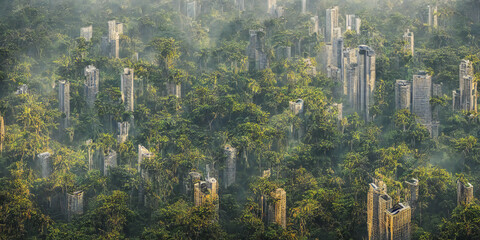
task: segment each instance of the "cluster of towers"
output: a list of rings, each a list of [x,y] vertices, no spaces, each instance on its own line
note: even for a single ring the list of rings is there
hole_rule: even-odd
[[[473,65],[471,61],[463,59],[459,66],[459,89],[452,92],[452,96],[453,108],[455,110],[461,110],[465,111],[470,112],[470,111],[477,112],[477,82],[475,81]]]
[[[418,117],[418,121],[428,129],[432,137],[437,137],[438,135],[439,122],[437,113],[430,104],[430,100],[432,96],[442,96],[442,84],[438,84],[432,83],[431,76],[424,71],[420,71],[418,74],[413,76],[413,81],[401,80],[396,80],[395,87],[395,101],[396,109],[408,109]]]

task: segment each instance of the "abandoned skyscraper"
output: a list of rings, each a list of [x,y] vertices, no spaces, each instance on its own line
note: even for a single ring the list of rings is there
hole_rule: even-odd
[[[118,125],[118,130],[117,139],[118,143],[123,143],[127,140],[129,132],[130,124],[129,122],[118,122],[117,127]]]
[[[190,1],[186,3],[186,16],[192,19],[195,19],[197,16],[197,1]]]
[[[227,144],[224,148],[224,152],[226,156],[225,167],[224,178],[225,186],[226,188],[230,186],[231,184],[235,183],[236,173],[236,157],[237,151],[235,147],[234,149],[231,145]]]
[[[395,87],[395,105],[397,110],[404,109],[412,110],[411,109],[411,99],[412,85],[411,81],[403,80],[396,80]]]
[[[174,95],[178,98],[181,98],[181,83],[167,82],[166,85],[166,89],[167,93],[165,94],[170,95]]]
[[[326,10],[326,18],[325,37],[325,42],[330,43],[332,43],[335,38],[335,29],[339,27],[338,24],[339,9],[337,5],[334,7]]]
[[[83,199],[84,195],[84,191],[77,191],[71,194],[67,194],[67,216],[68,220],[72,220],[73,215],[79,215],[83,214],[84,203]]]
[[[48,152],[43,152],[45,153],[38,154],[37,159],[38,157],[38,164],[40,168],[41,178],[45,178],[49,176],[50,176],[52,169],[52,162],[51,157],[52,155]]]
[[[410,240],[411,228],[411,208],[405,203],[399,203],[394,206],[386,211],[386,215],[387,237],[383,239],[399,240]]]
[[[108,176],[110,168],[118,167],[117,166],[117,155],[116,151],[112,150],[109,150],[107,154],[106,152],[104,155],[104,175],[107,176]]]
[[[386,224],[385,217],[386,211],[392,207],[392,200],[387,193],[386,185],[381,181],[376,182],[378,183],[370,183],[367,198],[367,216],[368,238],[370,240],[381,240],[386,239],[387,234],[386,229]]]
[[[200,206],[208,202],[214,203],[216,206],[218,203],[218,184],[215,178],[210,178],[205,181],[201,181],[194,184],[194,205],[196,206]]]
[[[138,159],[137,164],[138,172],[140,172],[143,178],[146,173],[143,172],[141,167],[143,160],[148,158],[153,158],[154,156],[154,154],[152,153],[147,149],[143,146],[142,145],[138,145]]]
[[[455,110],[472,111],[477,112],[477,82],[475,81],[473,65],[471,61],[463,59],[459,66],[459,90],[453,93],[453,104]]]
[[[357,17],[354,15],[346,15],[346,30],[355,31],[357,35],[361,33],[360,31],[361,23],[361,19]]]
[[[432,28],[436,29],[438,25],[437,6],[434,6],[428,5],[428,25],[430,28],[431,30]]]
[[[122,23],[118,23],[114,20],[110,21],[108,21],[108,34],[106,46],[108,48],[110,57],[115,58],[119,58],[119,53],[120,37],[123,33],[123,25]]]
[[[319,35],[319,20],[318,16],[313,16],[315,17],[311,17],[310,20],[309,32],[310,35],[316,34]]]
[[[82,37],[86,39],[86,41],[91,41],[91,40],[93,33],[93,29],[91,24],[90,26],[82,28],[81,27],[80,33],[80,37]]]
[[[307,0],[301,0],[301,12],[302,14],[306,14],[307,10]]]
[[[416,207],[416,204],[418,200],[419,192],[419,183],[417,179],[413,178],[411,180],[407,181],[405,181],[406,187],[406,196],[405,198],[412,210],[413,213]]]
[[[70,83],[67,81],[59,81],[59,110],[62,114],[63,121],[62,119],[60,124],[63,129],[68,127],[70,115]]]
[[[276,0],[265,0],[267,4],[267,13],[269,14],[273,14],[271,15],[275,14],[276,4]]]
[[[457,180],[457,205],[466,205],[470,203],[473,199],[473,186],[468,182],[462,182],[461,180]]]
[[[375,85],[375,54],[374,50],[367,46],[362,45],[359,46],[358,61],[358,82],[356,91],[356,95],[354,99],[354,106],[356,110],[362,113],[363,119],[367,122],[371,120],[371,117],[369,111],[371,105],[373,105],[373,96]]]
[[[126,111],[134,112],[134,70],[129,68],[125,68],[122,75],[121,76],[121,85],[122,99],[125,105]]]
[[[84,85],[84,93],[86,102],[89,107],[93,107],[97,95],[99,91],[99,70],[95,67],[91,65],[89,65],[84,69],[84,74],[86,78]]]
[[[268,67],[268,63],[267,56],[264,49],[264,37],[265,33],[261,30],[251,30],[249,31],[250,35],[250,40],[249,44],[247,48],[248,63],[248,67],[250,71],[256,70],[259,71],[264,69]]]
[[[405,44],[404,48],[404,52],[413,56],[414,56],[414,33],[407,29],[403,36],[403,40]]]
[[[260,198],[260,211],[261,217],[265,224],[270,224],[275,223],[279,225],[286,229],[286,192],[281,188],[277,188],[276,191],[271,193],[272,197],[276,200],[272,201],[269,201],[268,196],[262,195]]]

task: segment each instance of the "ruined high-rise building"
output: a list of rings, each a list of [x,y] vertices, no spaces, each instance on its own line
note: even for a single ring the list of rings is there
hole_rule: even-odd
[[[359,46],[358,61],[357,59],[358,67],[358,82],[356,91],[356,95],[354,101],[354,106],[356,110],[362,113],[362,118],[368,123],[371,119],[370,112],[370,108],[373,103],[374,99],[373,99],[375,84],[376,75],[375,70],[375,51],[366,45]]]
[[[41,178],[45,178],[49,176],[50,176],[52,169],[52,162],[51,157],[52,155],[48,152],[43,152],[45,153],[38,154],[37,158],[38,158],[39,167],[40,167]]]
[[[281,188],[277,188],[276,191],[270,194],[274,201],[269,200],[269,196],[264,195],[260,196],[260,213],[261,217],[265,224],[270,224],[275,223],[283,227],[281,228],[286,228],[286,192]]]
[[[187,195],[191,195],[192,202],[194,200],[194,196],[195,195],[191,194],[194,189],[195,184],[200,182],[201,180],[201,174],[197,172],[190,172],[188,175],[188,179],[186,184],[185,185]]]
[[[118,143],[123,143],[127,140],[129,133],[130,123],[128,122],[118,122],[117,124],[118,130],[117,139]]]
[[[412,55],[413,57],[414,55],[414,33],[407,29],[403,36],[403,40],[405,44],[404,48],[404,52]]]
[[[353,15],[346,15],[346,30],[355,31],[357,35],[361,33],[360,31],[361,23],[361,19],[352,14]]]
[[[437,10],[437,6],[434,6],[428,5],[428,24],[431,30],[432,28],[436,29],[438,25],[438,20],[437,22],[438,17]]]
[[[319,20],[318,16],[315,16],[310,18],[310,24],[311,24],[309,28],[309,34],[312,35],[314,34],[319,35]]]
[[[395,240],[411,240],[411,208],[405,203],[399,203],[394,206],[386,211],[386,215],[387,237],[383,239]]]
[[[356,94],[355,89],[357,88],[358,78],[358,65],[357,63],[358,57],[357,55],[359,50],[347,48],[343,50],[343,72],[341,76],[343,76],[342,83],[343,81],[343,91],[344,95],[348,96],[348,99],[351,104],[353,103],[353,98]]]
[[[99,91],[99,70],[95,67],[93,65],[89,65],[84,69],[84,74],[86,78],[84,85],[84,93],[86,102],[89,107],[93,107],[97,95]]]
[[[301,12],[302,14],[306,14],[307,10],[307,0],[301,0]]]
[[[380,240],[387,239],[386,224],[386,211],[392,207],[392,200],[389,195],[385,192],[387,192],[386,185],[380,181],[376,183],[370,183],[367,198],[367,216],[368,238],[370,240]]]
[[[247,46],[248,66],[249,70],[251,71],[255,70],[260,71],[268,67],[268,63],[267,56],[264,49],[264,37],[265,33],[261,30],[251,30],[249,31],[250,35],[250,41],[248,47]]]
[[[468,60],[463,59],[459,66],[459,105],[461,110],[466,111],[473,111],[477,112],[477,83],[474,76],[474,71],[472,63]]]
[[[418,118],[420,123],[427,127],[431,131],[432,116],[432,112],[430,102],[432,95],[432,85],[431,76],[421,71],[418,75],[413,75],[412,99],[412,111]]]
[[[67,128],[69,123],[70,111],[70,83],[67,81],[59,81],[59,110],[62,114],[63,121],[62,119],[61,122],[61,128]]]
[[[473,187],[469,182],[465,182],[465,183],[459,180],[457,180],[457,205],[466,205],[473,201]]]
[[[104,153],[104,175],[107,176],[108,176],[110,168],[118,167],[117,166],[117,155],[116,151],[112,150],[109,150],[108,153]]]
[[[267,2],[267,12],[268,14],[272,14],[272,16],[275,12],[276,6],[276,0],[263,0]]]
[[[178,98],[181,98],[181,83],[167,82],[166,85],[167,95],[174,95]]]
[[[118,23],[114,20],[110,20],[112,21],[108,21],[108,31],[107,42],[109,50],[109,56],[115,58],[119,58],[119,45],[120,37],[123,33],[123,25],[122,23]]]
[[[412,211],[413,213],[416,207],[419,195],[419,183],[417,179],[413,178],[411,180],[407,181],[405,181],[406,189],[406,200],[409,204],[409,205],[412,209]]]
[[[237,151],[235,147],[234,149],[231,145],[227,144],[224,148],[224,152],[226,156],[225,167],[224,177],[225,185],[226,188],[235,183],[236,173],[236,161],[237,155],[236,157]]]
[[[195,1],[191,1],[186,3],[186,16],[192,19],[195,19],[197,16],[197,2]]]
[[[84,200],[83,202],[84,192],[82,191],[77,191],[72,194],[67,193],[67,217],[69,221],[72,219],[73,215],[79,215],[83,214]]]
[[[216,206],[218,203],[218,184],[215,178],[211,178],[204,181],[202,181],[195,183],[194,188],[194,205],[196,206],[200,206],[205,203],[210,202],[214,203]]]
[[[80,33],[80,37],[82,37],[86,39],[86,41],[90,41],[92,37],[93,33],[93,29],[91,24],[90,26],[82,28],[81,27]]]
[[[410,110],[411,108],[411,99],[412,85],[411,81],[403,80],[396,80],[395,87],[395,105],[397,110],[404,109],[406,109]]]
[[[332,61],[332,65],[333,65],[339,69],[342,69],[344,65],[344,58],[343,54],[344,46],[344,42],[343,38],[339,37],[341,38],[336,38],[333,40],[332,47],[333,52],[332,54],[333,58]]]
[[[325,42],[330,43],[332,43],[334,39],[334,29],[337,28],[338,28],[338,18],[339,10],[338,6],[336,6],[332,8],[326,10],[326,19],[325,38]]]
[[[144,173],[141,166],[144,159],[151,158],[155,157],[154,156],[154,154],[152,153],[147,149],[143,146],[139,144],[138,147],[138,154],[137,169],[141,174],[143,178],[147,173]]]
[[[125,105],[126,111],[134,112],[134,70],[129,68],[125,68],[123,73],[121,76],[121,85],[122,99]]]
[[[298,99],[294,102],[290,101],[289,103],[289,107],[290,109],[295,115],[302,114],[304,110],[304,101],[302,99]]]

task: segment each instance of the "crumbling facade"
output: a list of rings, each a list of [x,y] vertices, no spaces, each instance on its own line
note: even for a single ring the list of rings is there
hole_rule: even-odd
[[[298,99],[294,102],[290,101],[289,103],[289,107],[293,114],[298,115],[303,113],[304,109],[304,101],[302,99]]]
[[[115,58],[119,58],[119,53],[120,37],[123,33],[123,25],[122,23],[118,23],[114,20],[110,20],[112,21],[108,21],[108,31],[107,42],[105,47],[109,48],[109,53],[110,57]]]
[[[236,175],[236,165],[237,151],[235,147],[234,149],[231,145],[227,144],[224,148],[224,152],[226,156],[225,167],[224,177],[225,187],[226,188],[235,183]]]
[[[343,79],[342,78],[343,86],[343,91],[344,95],[348,96],[349,102],[353,102],[353,97],[356,93],[354,91],[356,88],[356,84],[358,81],[358,66],[357,62],[358,58],[358,49],[345,48],[343,51],[343,67],[341,70],[344,72],[342,73]]]
[[[437,6],[434,6],[428,5],[428,25],[430,28],[431,29],[436,29],[438,26]]]
[[[412,84],[410,81],[404,80],[396,80],[395,87],[395,105],[397,110],[404,109],[406,109],[410,110],[411,108],[411,102]]]
[[[392,207],[392,200],[387,193],[386,185],[383,182],[379,181],[376,183],[370,183],[367,198],[367,216],[368,238],[370,240],[381,240],[386,239],[387,236],[385,216],[386,211]]]
[[[59,110],[62,114],[63,112],[61,123],[61,128],[67,128],[69,123],[70,111],[70,83],[67,81],[59,81]]]
[[[361,113],[363,119],[367,122],[371,121],[371,117],[369,112],[371,104],[373,106],[373,94],[374,92],[376,75],[375,70],[375,54],[374,50],[369,47],[365,45],[359,46],[358,59],[357,61],[358,65],[358,82],[356,92],[356,96],[354,96],[354,100],[353,105],[356,110]]]
[[[146,172],[142,170],[142,166],[141,166],[144,159],[151,158],[155,157],[154,156],[154,154],[152,153],[142,145],[138,145],[138,156],[137,167],[138,172],[140,172],[143,178],[145,178],[147,173]]]
[[[468,182],[462,182],[461,180],[457,180],[457,205],[466,205],[473,201],[473,186]]]
[[[52,171],[52,158],[51,160],[52,155],[48,152],[43,152],[45,153],[38,154],[38,156],[37,156],[40,169],[41,178],[44,178],[49,177]]]
[[[107,154],[106,152],[104,155],[104,175],[107,176],[108,176],[110,168],[118,167],[117,166],[117,155],[116,151],[112,150],[109,150]]]
[[[211,178],[204,181],[202,181],[195,183],[194,188],[194,205],[196,206],[200,206],[208,202],[211,202],[218,206],[218,184],[215,178]]]
[[[404,48],[404,52],[413,56],[414,56],[414,33],[407,29],[403,36],[403,40],[405,44]]]
[[[79,215],[83,214],[84,210],[83,211],[84,205],[84,200],[83,202],[84,192],[82,191],[77,191],[71,194],[67,193],[67,217],[69,221],[71,220],[74,215]]]
[[[325,38],[325,42],[328,43],[332,43],[335,38],[334,37],[335,33],[334,32],[337,27],[338,29],[338,18],[339,10],[338,5],[334,7],[326,10],[326,19]]]
[[[357,35],[361,33],[360,31],[361,23],[361,19],[357,17],[354,15],[346,15],[346,30],[355,31]]]
[[[98,94],[99,90],[99,70],[95,67],[93,65],[89,65],[84,69],[84,74],[86,78],[84,85],[84,93],[86,102],[88,107],[93,107],[96,99],[96,95]]]
[[[418,75],[413,75],[412,100],[412,112],[417,116],[419,121],[422,125],[426,126],[431,133],[432,115],[432,111],[430,103],[430,100],[432,96],[432,87],[431,76],[421,71]]]
[[[167,95],[174,95],[178,98],[181,98],[181,85],[180,83],[168,82],[166,85]]]
[[[91,41],[91,40],[93,33],[93,28],[91,24],[90,26],[81,28],[80,31],[80,37],[86,38],[84,39],[87,41]]]
[[[121,76],[121,83],[122,101],[124,102],[126,110],[127,111],[133,112],[134,110],[134,70],[129,68],[125,68],[123,73]]]
[[[123,143],[127,140],[129,133],[130,123],[128,122],[118,122],[117,124],[118,130],[117,139],[118,143]]]
[[[310,19],[309,34],[311,35],[315,34],[318,35],[320,34],[319,29],[319,20],[318,16],[313,16],[315,17],[311,17]]]
[[[247,46],[248,66],[249,70],[251,71],[255,70],[260,71],[268,67],[268,63],[267,56],[264,49],[264,37],[265,33],[261,30],[251,30],[249,31],[250,35],[250,41],[248,47]]]
[[[286,228],[286,192],[281,188],[277,188],[275,192],[271,193],[272,199],[265,195],[260,196],[260,211],[261,217],[265,224],[270,224],[275,223],[279,225],[283,228]]]
[[[477,112],[477,83],[474,76],[474,71],[472,63],[468,60],[463,59],[459,66],[459,92],[458,97],[459,103],[457,104],[461,110],[466,111],[472,111]]]
[[[399,203],[394,206],[386,211],[386,216],[387,236],[388,237],[384,239],[395,240],[411,240],[411,209],[409,205],[405,203]]]
[[[413,213],[417,205],[417,203],[419,195],[419,184],[418,179],[412,178],[411,180],[407,181],[405,181],[406,189],[406,196],[405,198],[409,205],[412,209],[412,213]]]

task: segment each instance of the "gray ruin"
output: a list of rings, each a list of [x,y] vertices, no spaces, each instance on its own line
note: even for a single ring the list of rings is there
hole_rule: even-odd
[[[124,121],[126,122],[119,122],[117,123],[118,129],[117,139],[118,143],[124,143],[127,139],[129,134],[130,124],[131,123]]]
[[[354,31],[357,33],[355,34],[360,34],[361,21],[362,20],[354,15],[346,15],[346,30]]]
[[[248,69],[251,71],[255,70],[260,71],[268,67],[268,63],[267,56],[264,49],[264,37],[265,33],[261,30],[251,30],[249,31],[250,35],[250,40],[249,44],[247,48],[248,64]]]
[[[143,171],[142,166],[143,160],[146,159],[153,158],[154,156],[154,154],[152,153],[142,145],[138,145],[138,154],[137,169],[138,171],[144,179],[147,178],[148,173],[145,171]]]
[[[453,99],[454,110],[472,111],[477,112],[477,83],[474,76],[474,69],[472,63],[468,60],[463,59],[459,66],[459,90],[454,92]]]
[[[99,91],[99,70],[95,67],[93,65],[89,65],[84,69],[84,74],[86,78],[84,85],[84,94],[86,102],[88,107],[93,107],[97,95]]]
[[[275,14],[276,4],[276,0],[266,0],[267,4],[267,13],[273,15]]]
[[[468,205],[473,199],[474,198],[473,191],[474,190],[472,185],[468,182],[463,182],[459,179],[458,181],[457,179],[457,205]]]
[[[397,110],[402,109],[411,109],[411,100],[412,84],[410,81],[404,80],[396,80],[395,87],[395,105]]]
[[[5,127],[4,120],[3,116],[0,116],[0,152],[4,152],[3,151],[5,136]]]
[[[109,150],[108,153],[104,154],[104,175],[107,176],[108,176],[109,172],[110,169],[116,167],[117,167],[117,155],[116,151],[112,150]]]
[[[89,171],[93,169],[93,150],[92,152],[93,140],[91,139],[87,139],[89,140],[86,140],[85,144],[87,147],[88,163],[88,169]]]
[[[293,114],[296,115],[302,114],[304,110],[304,101],[302,99],[298,99],[294,102],[290,101],[289,103],[289,107],[290,111],[292,111]]]
[[[438,26],[437,6],[434,6],[428,5],[428,25],[430,28],[431,29],[436,29]]]
[[[373,105],[373,94],[375,86],[375,81],[376,77],[375,72],[375,51],[369,47],[365,45],[359,46],[358,58],[357,62],[358,64],[358,81],[357,88],[353,91],[357,94],[353,98],[353,105],[356,110],[362,113],[363,117],[362,118],[367,122],[371,121],[371,117],[369,111],[371,105]]]
[[[177,98],[181,98],[181,85],[180,83],[168,82],[167,81],[166,86],[167,95],[173,95],[177,97]]]
[[[59,110],[62,114],[62,118],[60,126],[64,129],[68,127],[69,123],[70,113],[70,83],[67,81],[59,81],[59,93],[58,91],[59,97]]]
[[[134,112],[134,70],[129,68],[124,68],[123,74],[121,76],[121,84],[122,100],[125,105],[126,111]]]
[[[416,208],[417,203],[419,194],[419,183],[418,179],[412,178],[411,180],[407,181],[405,181],[406,189],[407,190],[405,199],[409,204],[412,209],[412,212],[414,212]]]
[[[195,19],[197,16],[197,2],[195,1],[191,1],[186,3],[186,16],[192,19]]]
[[[235,147],[234,149],[231,145],[227,144],[224,148],[224,152],[226,156],[225,167],[224,177],[225,185],[226,188],[235,183],[236,173],[236,159],[237,151]]]
[[[307,0],[301,0],[301,12],[302,14],[306,14],[307,10]]]
[[[235,6],[239,11],[243,11],[247,10],[245,8],[245,0],[235,0]]]
[[[353,102],[353,99],[350,99],[355,95],[354,90],[355,88],[356,90],[356,84],[358,81],[358,74],[357,69],[358,71],[357,57],[358,51],[359,50],[355,49],[346,48],[343,52],[343,69],[341,69],[343,72],[342,77],[343,75],[342,83],[343,81],[343,91],[344,95],[349,96],[349,102]]]
[[[14,93],[17,95],[28,94],[28,85],[24,84],[22,84],[22,85],[18,87],[16,92]]]
[[[319,35],[319,20],[318,16],[313,16],[315,17],[311,17],[310,20],[309,34],[312,35],[314,34]]]
[[[334,33],[335,29],[339,27],[338,22],[338,18],[339,10],[338,5],[334,7],[326,10],[326,19],[325,38],[325,42],[328,43],[332,43],[335,38],[334,36],[339,34]]]
[[[114,20],[110,20],[112,21],[108,21],[108,35],[106,40],[107,42],[102,44],[104,45],[106,44],[107,51],[109,52],[109,56],[113,58],[119,58],[119,45],[120,37],[123,33],[123,25],[122,23],[118,23]]]
[[[414,33],[407,29],[403,36],[403,41],[405,42],[404,51],[404,52],[412,55],[413,57],[414,55]]]
[[[52,155],[48,152],[43,152],[45,153],[38,154],[37,156],[40,169],[41,177],[41,178],[45,178],[49,177],[52,171],[52,164],[51,159]]]
[[[74,215],[80,215],[84,213],[83,209],[84,207],[84,200],[83,202],[84,192],[82,191],[77,191],[69,195],[67,192],[67,217],[69,221],[71,220]]]
[[[80,37],[86,38],[84,39],[87,41],[91,41],[91,40],[93,33],[93,28],[91,24],[90,26],[81,28],[80,31]]]

